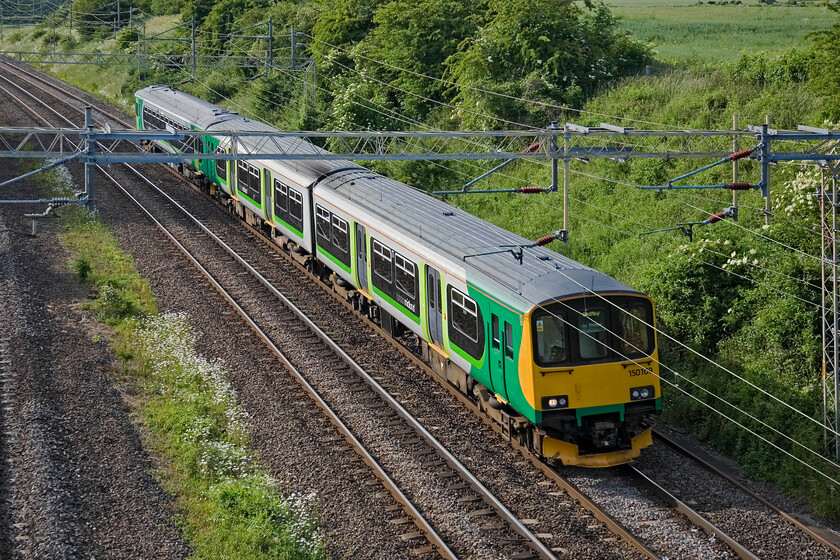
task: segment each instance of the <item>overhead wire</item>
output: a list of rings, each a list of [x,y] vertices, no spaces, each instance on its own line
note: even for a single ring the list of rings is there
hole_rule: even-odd
[[[409,119],[397,113],[393,110],[389,109],[377,104],[374,104],[387,111],[391,114],[409,124],[429,128],[423,123],[413,119]],[[757,284],[763,284],[755,279],[737,274],[730,270],[727,270],[710,263],[703,261],[703,264],[716,268],[734,276],[742,278]],[[812,302],[774,287],[768,287],[773,291],[782,295],[789,296],[811,305],[816,305]],[[602,225],[607,228],[627,235],[630,233],[600,221],[588,218],[583,218],[588,221]],[[579,199],[575,199],[577,202],[581,202],[588,206],[594,206]],[[604,208],[599,210],[615,215],[618,215]],[[391,87],[389,84],[380,80],[375,80],[379,83]],[[623,183],[637,188],[639,187],[630,183]],[[360,76],[366,77],[363,73],[358,72]],[[394,88],[400,91],[404,92],[406,91],[399,88]],[[370,102],[367,99],[361,98],[364,102]],[[749,266],[757,266],[753,263],[750,263]],[[770,271],[766,267],[758,267]],[[452,170],[452,167],[444,167],[447,169]],[[598,177],[593,175],[588,175],[591,177]],[[340,65],[345,68],[349,68],[343,65]],[[775,271],[773,273],[782,274]],[[361,106],[367,107],[366,104]],[[424,97],[422,99],[429,99]],[[602,177],[600,179],[607,179]],[[541,203],[545,204],[542,200]]]
[[[666,124],[629,118],[624,116],[612,115],[578,109],[566,106],[536,101],[466,85],[461,84],[441,78],[399,67],[332,44],[305,33],[303,35],[314,41],[349,54],[381,65],[402,72],[423,78],[439,82],[443,84],[503,98],[527,103],[544,107],[554,108],[571,112],[643,124],[649,124],[659,126],[670,126]]]
[[[719,367],[728,373],[734,376],[740,380],[752,386],[753,388],[764,392],[764,390],[755,385],[751,383],[747,380],[739,376],[730,370],[708,358],[703,357],[711,363]],[[672,337],[661,331],[656,330],[673,341],[700,356],[700,354],[695,351],[686,345],[678,341]],[[792,407],[780,399],[770,394],[765,392],[766,395],[772,398],[778,402],[783,404],[796,411],[803,415],[805,414]],[[813,305],[813,302],[808,302],[790,294],[784,294],[799,299]],[[725,271],[738,276],[740,276],[731,271]],[[708,263],[706,263],[717,268],[720,268]],[[805,417],[810,418],[806,414]],[[821,426],[826,427],[822,423]]]
[[[756,389],[762,392],[784,406],[789,408],[804,416],[810,420],[817,423],[824,428],[828,428],[823,425],[812,419],[808,416],[794,407],[775,397],[771,394],[766,392],[762,389],[753,384],[737,375],[721,365],[706,357],[701,355],[689,347],[683,344],[672,337],[661,331],[656,330],[658,332],[667,338],[691,351],[705,359],[716,366],[719,367],[728,373],[735,376],[735,377],[751,386]],[[772,445],[798,461],[802,462],[801,460],[788,453],[777,446],[771,442],[767,440],[758,434],[753,434],[759,437],[768,444]],[[424,126],[422,122],[416,121],[411,122],[411,119],[406,119],[400,115],[399,118],[414,125],[419,125]],[[729,420],[734,422],[743,428],[748,430],[750,430],[735,420],[728,417],[719,411],[715,411],[717,412]],[[727,404],[740,412],[745,415],[749,416],[749,413],[742,411],[735,406],[727,402]],[[706,406],[710,406],[706,403],[704,403],[692,395],[688,395],[697,400]],[[362,106],[375,111],[377,110],[368,105],[362,105]],[[705,391],[714,396],[713,394],[704,388],[697,385],[697,387]],[[396,117],[395,112],[387,109],[387,112]],[[684,203],[689,206],[701,211],[702,209],[693,206],[687,203]],[[628,233],[618,229],[619,228],[611,228],[617,231],[624,233]],[[808,302],[805,300],[801,300],[801,298],[797,298],[806,303],[809,303],[813,305],[813,302]],[[753,417],[750,417],[754,420],[761,423],[761,421]],[[775,430],[772,426],[766,426],[768,429]],[[629,186],[636,186],[630,183],[623,183]],[[806,253],[802,252],[805,256],[809,256],[814,257]],[[684,378],[689,382],[693,383],[690,379]],[[814,468],[809,465],[803,462],[807,466],[810,468]],[[609,227],[612,227],[606,224],[599,224]],[[783,434],[778,433],[784,437],[789,437]],[[716,265],[711,265],[711,263],[705,263],[715,267]],[[769,238],[766,238],[771,241],[776,241]],[[749,280],[756,281],[745,277],[743,277]],[[323,88],[318,88],[322,91],[324,91]],[[790,294],[785,294],[782,292],[784,296],[785,295],[792,295]],[[586,175],[584,172],[580,174]],[[371,100],[364,100],[369,102]],[[726,271],[731,273],[733,271]],[[809,449],[812,453],[814,451]],[[726,402],[725,400],[721,399],[724,402]],[[840,466],[839,464],[834,466]],[[605,177],[601,179],[606,179]],[[619,182],[618,180],[614,182]],[[593,219],[589,221],[594,221]],[[765,235],[761,237],[766,237]],[[833,479],[828,478],[831,480]],[[677,374],[677,372],[674,373]],[[598,176],[593,176],[596,177]],[[795,297],[797,296],[792,296]],[[680,376],[683,377],[685,376]],[[720,397],[715,397],[718,398]],[[791,440],[794,441],[796,440]]]
[[[725,372],[736,379],[756,390],[767,397],[800,416],[837,435],[840,435],[840,433],[826,425],[812,418],[805,413],[796,408],[723,365],[717,362],[680,341],[654,325],[643,321],[644,324],[687,351],[713,366]],[[584,293],[591,292],[588,287],[580,283],[579,281],[560,270],[544,262],[540,261],[541,265],[562,275],[568,280],[582,289]],[[594,293],[593,296],[602,300],[612,307],[621,310],[620,306],[610,301],[601,294]]]
[[[840,470],[840,464],[830,460],[820,453],[777,429],[722,397],[705,388],[661,361],[655,360],[659,365],[690,384],[736,411],[826,463]],[[695,400],[783,453],[836,484],[840,485],[840,482],[770,441],[753,430],[681,388],[677,383],[673,383],[659,375],[659,379]],[[606,342],[600,340],[538,302],[531,301],[532,304],[556,318],[566,325],[583,334],[593,341],[618,354],[622,359],[643,367],[641,363],[648,360],[647,356],[635,359],[629,357],[616,350]],[[600,294],[593,292],[573,279],[585,292],[604,301],[622,313],[630,316],[655,332],[662,333],[651,324],[635,315]],[[782,401],[775,400],[797,412],[829,431],[836,434],[832,429],[791,407]],[[621,335],[601,324],[601,327],[615,339],[627,342]],[[567,274],[543,261],[539,261],[540,265],[562,274],[568,279],[572,280]],[[544,300],[552,299],[556,295],[548,293],[536,285],[532,288],[546,296]],[[564,301],[554,301],[572,312],[580,312]],[[631,343],[629,344],[640,353],[647,354],[645,350]]]

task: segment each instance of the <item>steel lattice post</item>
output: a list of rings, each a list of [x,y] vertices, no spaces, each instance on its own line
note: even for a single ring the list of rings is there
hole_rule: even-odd
[[[826,188],[824,171],[820,191],[820,202],[822,234],[822,299],[821,297],[823,354],[822,367],[824,423],[826,427],[825,436],[826,455],[831,455],[833,450],[835,457],[840,459],[840,447],[837,434],[840,409],[837,402],[838,392],[838,341],[840,317],[838,317],[838,279],[837,244],[838,240],[837,187],[836,179],[832,178],[830,193]]]
[[[95,156],[96,141],[92,115],[92,109],[89,105],[85,110],[85,126],[87,130],[86,147],[86,152],[90,159],[85,162],[85,192],[87,199],[87,207],[90,212],[95,212],[95,204],[94,200],[95,190],[94,174],[96,165],[92,158]]]
[[[834,444],[835,458],[840,460],[840,435],[838,435],[838,427],[840,427],[840,407],[838,407],[838,381],[840,381],[840,370],[838,370],[838,352],[840,352],[840,346],[838,339],[840,335],[840,313],[838,307],[840,296],[840,287],[838,280],[838,196],[836,175],[832,173],[832,265],[832,303],[833,325],[831,342],[833,363],[831,368],[832,378],[828,384],[831,392],[829,404],[834,410],[833,422],[829,425],[834,429]]]

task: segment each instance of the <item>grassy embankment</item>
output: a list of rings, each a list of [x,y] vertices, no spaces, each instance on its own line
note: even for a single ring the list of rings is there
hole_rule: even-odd
[[[149,284],[134,269],[131,257],[121,250],[116,239],[96,217],[77,207],[64,207],[59,212],[65,230],[61,238],[71,257],[68,264],[95,295],[88,309],[113,329],[112,345],[123,363],[122,377],[137,393],[128,403],[144,424],[145,446],[164,460],[157,476],[162,486],[176,497],[177,512],[173,512],[195,558],[277,558],[314,559],[326,557],[317,526],[317,507],[311,497],[286,493],[269,475],[250,445],[246,416],[225,378],[224,367],[208,362],[195,353],[195,334],[184,315],[159,315]],[[65,196],[72,191],[70,178],[62,168],[37,175],[40,184],[53,195]]]
[[[763,200],[756,191],[740,194],[740,221],[695,227],[693,244],[678,231],[640,236],[646,232],[701,220],[733,204],[730,192],[721,190],[658,192],[640,190],[640,186],[660,184],[711,161],[630,160],[624,163],[603,160],[572,164],[570,227],[571,245],[553,248],[652,295],[657,303],[660,327],[683,344],[660,337],[666,421],[691,431],[739,461],[748,475],[773,481],[786,490],[810,500],[821,514],[840,520],[840,504],[831,497],[837,486],[798,461],[804,461],[837,480],[837,471],[817,457],[824,449],[823,430],[766,394],[773,395],[813,419],[822,422],[820,327],[820,219],[814,192],[820,176],[793,165],[773,166],[771,188],[773,215],[770,226],[764,226]],[[603,122],[645,128],[726,129],[732,127],[732,114],[738,115],[741,126],[763,123],[768,114],[774,127],[823,126],[820,103],[797,74],[802,55],[788,49],[805,42],[805,28],[787,44],[774,44],[773,53],[757,53],[747,39],[762,37],[760,30],[743,36],[745,53],[716,54],[727,39],[698,21],[695,33],[688,22],[673,23],[685,12],[712,21],[721,14],[764,14],[769,31],[789,17],[827,17],[822,8],[703,6],[653,11],[672,14],[672,23],[650,23],[666,36],[660,46],[681,45],[680,36],[705,46],[695,52],[671,50],[678,59],[652,75],[626,79],[588,102],[585,113],[568,115],[565,119],[585,125]],[[453,202],[477,215],[533,239],[562,227],[562,195],[553,194],[536,198],[511,195],[453,197]],[[482,188],[506,188],[522,184],[549,185],[548,169],[521,165],[486,181]],[[726,165],[690,179],[682,184],[717,184],[731,182],[731,167]],[[742,161],[739,180],[757,183],[758,169],[754,162]],[[805,445],[806,450],[762,425],[762,421]],[[756,140],[744,139],[740,148],[754,147]],[[717,413],[735,418],[742,428]],[[763,442],[756,433],[782,449]]]

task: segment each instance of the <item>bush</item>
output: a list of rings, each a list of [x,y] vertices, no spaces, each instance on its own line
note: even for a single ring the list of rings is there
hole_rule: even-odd
[[[814,57],[810,60],[809,69],[811,80],[808,87],[825,100],[823,113],[826,117],[835,121],[840,120],[840,75],[837,71],[836,65],[840,55],[840,8],[835,4],[830,4],[826,7],[838,14],[832,27],[828,30],[817,32],[812,35],[814,41],[811,52]]]
[[[803,83],[808,81],[808,71],[813,59],[814,54],[807,49],[793,47],[780,54],[776,55],[765,52],[749,52],[741,54],[736,60],[726,63],[725,67],[735,79],[742,80],[758,85],[796,83]]]
[[[459,118],[470,128],[482,129],[500,126],[497,118],[542,127],[559,117],[560,111],[551,105],[566,105],[578,107],[607,82],[640,68],[652,60],[650,50],[618,29],[616,18],[604,4],[593,4],[587,11],[572,2],[557,3],[553,0],[491,0],[488,20],[469,41],[468,45],[447,61],[451,78],[456,83]],[[499,93],[503,96],[488,96],[483,90]],[[516,99],[525,97],[525,103]]]
[[[59,48],[64,51],[67,52],[71,51],[77,46],[77,42],[75,38],[71,35],[66,35],[61,38],[59,42]]]
[[[140,37],[139,31],[135,29],[124,28],[117,33],[116,42],[117,46],[121,49],[126,50],[130,49],[135,50],[137,49],[137,43]]]
[[[90,262],[85,258],[80,256],[73,260],[72,268],[79,280],[83,283],[87,282],[88,279],[92,270]]]

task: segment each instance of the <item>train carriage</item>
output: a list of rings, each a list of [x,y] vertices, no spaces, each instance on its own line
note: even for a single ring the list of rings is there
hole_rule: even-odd
[[[468,214],[418,190],[350,162],[325,160],[224,162],[196,159],[188,171],[240,204],[247,219],[291,239],[317,269],[331,272],[333,281],[394,336],[410,332],[418,337],[425,358],[437,373],[472,398],[504,427],[504,431],[540,455],[572,465],[608,466],[630,461],[650,442],[650,427],[661,407],[653,305],[649,298],[616,280],[514,234]],[[240,137],[237,146],[213,131],[275,130],[165,86],[150,86],[137,92],[137,126],[159,128],[156,115],[165,115],[174,126],[209,131],[193,151],[246,150],[251,153],[289,152],[324,153],[320,149],[292,137]],[[164,143],[161,147],[170,151],[184,148]]]

